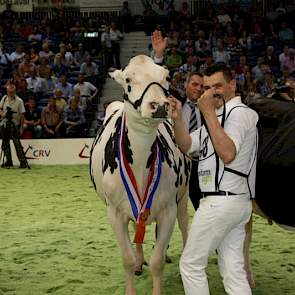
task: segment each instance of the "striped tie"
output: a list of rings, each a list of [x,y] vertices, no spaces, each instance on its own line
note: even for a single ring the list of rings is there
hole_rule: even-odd
[[[189,133],[190,133],[196,129],[197,129],[198,125],[198,121],[196,108],[194,104],[192,102],[188,102],[189,107],[191,108],[191,112],[189,124]]]

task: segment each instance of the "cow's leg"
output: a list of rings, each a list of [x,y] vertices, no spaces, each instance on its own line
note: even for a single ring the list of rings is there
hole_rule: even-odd
[[[273,224],[273,222],[260,208],[254,199],[252,201],[253,214],[254,213],[266,219],[267,219],[268,224],[271,225]]]
[[[135,248],[136,250],[136,260],[135,275],[140,275],[142,274],[142,270],[144,263],[144,255],[143,248],[142,244],[136,244]]]
[[[134,274],[136,263],[136,256],[131,244],[129,236],[128,228],[129,218],[126,216],[122,216],[115,208],[108,207],[108,213],[111,224],[119,245],[120,247],[123,263],[124,268],[127,276],[126,285],[126,295],[136,295],[136,291],[134,283]]]
[[[186,194],[182,196],[177,200],[177,217],[178,225],[182,235],[183,243],[183,249],[187,240],[188,234],[188,219],[189,221],[188,212],[188,197]]]
[[[254,278],[252,271],[250,253],[250,245],[252,238],[252,215],[251,218],[247,224],[245,226],[245,231],[246,233],[244,243],[244,257],[245,269],[247,276],[248,281],[251,288],[255,288],[256,286]]]
[[[165,257],[167,249],[173,230],[175,223],[176,218],[177,210],[176,206],[171,206],[160,212],[162,213],[157,217],[158,231],[157,239],[154,248],[153,252],[150,259],[150,267],[153,279],[153,291],[152,295],[161,295],[161,278],[163,271],[165,263]]]
[[[170,257],[170,255],[169,257],[167,253],[166,252],[165,261],[167,263],[172,263],[172,261]],[[158,226],[156,223],[155,232],[155,240],[157,240],[158,234]],[[168,244],[167,251],[169,247],[169,246]]]

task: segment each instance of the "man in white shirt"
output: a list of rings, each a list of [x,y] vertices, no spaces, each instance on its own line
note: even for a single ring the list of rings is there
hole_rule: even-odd
[[[11,53],[10,57],[10,61],[13,63],[21,63],[23,61],[25,54],[23,46],[19,45],[17,46],[15,51]]]
[[[204,78],[204,93],[198,100],[198,106],[204,117],[205,123],[202,127],[189,134],[182,118],[181,105],[175,98],[171,98],[172,112],[176,142],[183,152],[192,154],[197,152],[199,156],[199,166],[198,170],[200,187],[203,197],[193,219],[188,239],[180,261],[180,269],[186,295],[209,295],[209,289],[205,271],[208,261],[209,254],[213,251],[218,250],[218,262],[226,292],[230,295],[250,295],[251,291],[244,266],[244,256],[243,251],[245,235],[245,225],[250,220],[252,209],[250,197],[254,197],[257,143],[257,131],[256,124],[258,120],[258,115],[241,102],[241,98],[235,96],[236,84],[229,68],[223,65],[217,65],[206,70]]]
[[[42,87],[43,79],[37,76],[36,74],[36,70],[35,69],[32,73],[31,77],[29,77],[26,79],[27,85],[27,89],[34,93],[38,93],[42,91]]]
[[[10,139],[12,139],[14,144],[17,156],[20,162],[20,168],[27,168],[28,166],[23,149],[19,138],[21,133],[22,135],[23,128],[25,109],[24,105],[23,100],[16,95],[16,86],[10,83],[7,87],[7,95],[3,96],[0,102],[0,132],[3,141],[2,143],[2,147],[6,160],[1,167],[6,168],[12,167],[13,165],[10,146]]]
[[[73,90],[79,89],[80,91],[80,96],[83,97],[87,97],[90,102],[98,93],[98,90],[94,85],[89,82],[84,81],[85,79],[83,74],[79,74],[78,79],[78,83],[75,85],[74,86]]]

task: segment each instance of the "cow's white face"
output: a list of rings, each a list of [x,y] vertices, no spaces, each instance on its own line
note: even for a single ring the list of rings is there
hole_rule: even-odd
[[[111,73],[110,76],[123,86],[127,100],[131,102],[143,118],[165,119],[171,116],[171,110],[169,102],[162,87],[168,89],[169,84],[166,80],[169,72],[168,70],[154,63],[154,61],[149,57],[142,54],[131,59],[125,69],[121,70],[117,70]],[[150,84],[155,82],[161,85],[154,84],[150,85]]]

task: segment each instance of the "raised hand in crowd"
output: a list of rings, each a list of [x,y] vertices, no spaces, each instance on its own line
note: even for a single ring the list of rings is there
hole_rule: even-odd
[[[152,35],[151,37],[152,45],[153,49],[155,53],[155,57],[159,58],[163,57],[164,53],[168,43],[168,40],[166,36],[165,39],[162,35],[161,31],[157,30],[155,30]]]

